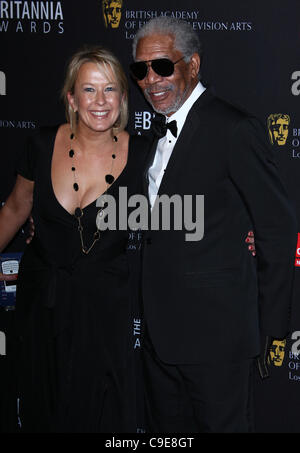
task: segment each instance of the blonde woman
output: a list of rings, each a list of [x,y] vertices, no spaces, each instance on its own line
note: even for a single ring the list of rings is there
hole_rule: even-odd
[[[111,195],[119,203],[119,186],[127,187],[128,196],[140,190],[136,174],[140,174],[145,154],[145,143],[136,144],[124,129],[127,123],[127,82],[120,63],[109,51],[100,47],[82,49],[72,57],[68,66],[63,90],[68,122],[55,127],[43,128],[31,139],[19,162],[17,180],[13,190],[0,213],[0,251],[4,249],[32,211],[35,227],[35,236],[25,251],[20,265],[16,308],[15,373],[18,377],[14,397],[19,399],[19,417],[23,432],[134,432],[136,428],[131,333],[131,303],[129,284],[129,267],[126,252],[128,231],[99,231],[96,221],[99,210],[95,203],[101,194]]]

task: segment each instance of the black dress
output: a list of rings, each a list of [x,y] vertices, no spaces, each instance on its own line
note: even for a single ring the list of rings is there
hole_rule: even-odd
[[[130,260],[127,248],[128,234],[127,230],[105,231],[88,255],[82,254],[77,220],[60,205],[54,194],[51,179],[51,163],[57,127],[41,129],[29,143],[27,150],[19,164],[18,173],[35,182],[34,191],[33,213],[35,233],[32,243],[27,246],[21,261],[16,302],[16,373],[18,378],[16,395],[19,399],[19,421],[22,432],[136,432],[136,407],[133,336],[134,300],[135,284],[130,276]],[[120,187],[126,187],[128,196],[140,192],[140,183],[147,147],[146,141],[138,137],[130,137],[127,165],[107,193],[114,196],[118,206]],[[95,202],[86,206],[82,220],[85,245],[91,244],[96,227],[95,219],[98,209]]]

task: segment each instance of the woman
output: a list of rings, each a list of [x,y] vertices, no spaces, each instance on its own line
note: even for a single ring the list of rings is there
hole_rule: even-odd
[[[0,213],[0,252],[6,246],[32,211],[35,227],[35,236],[25,251],[20,266],[16,307],[16,374],[18,378],[15,396],[19,398],[20,421],[24,432],[135,432],[135,410],[131,314],[132,310],[129,283],[129,268],[126,251],[128,233],[124,231],[99,231],[96,221],[100,214],[96,202],[99,196],[105,194],[113,196],[118,206],[119,187],[126,185],[128,196],[140,191],[137,175],[141,172],[146,151],[143,139],[131,138],[124,129],[127,122],[127,81],[119,62],[110,52],[100,47],[79,50],[70,60],[63,90],[68,122],[59,126],[41,129],[31,140],[19,164],[16,184]]]

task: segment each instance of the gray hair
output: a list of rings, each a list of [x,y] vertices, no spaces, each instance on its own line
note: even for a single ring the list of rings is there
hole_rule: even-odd
[[[136,60],[136,50],[138,42],[140,39],[153,34],[170,35],[175,36],[174,45],[177,50],[181,52],[186,62],[188,62],[193,54],[198,53],[201,57],[202,53],[202,45],[197,34],[188,23],[182,20],[178,20],[168,16],[161,16],[152,19],[139,29],[133,41],[133,59]]]

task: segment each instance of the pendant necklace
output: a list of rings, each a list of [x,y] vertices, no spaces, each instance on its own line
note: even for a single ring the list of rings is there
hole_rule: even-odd
[[[94,246],[96,242],[100,239],[100,231],[98,226],[93,236],[93,240],[90,246],[88,247],[85,246],[83,236],[83,227],[81,221],[81,217],[82,219],[84,213],[80,206],[78,202],[79,206],[75,208],[74,215],[78,222],[78,229],[80,237],[82,251],[84,254],[88,254]],[[105,175],[106,189],[102,196],[106,195],[108,188],[112,185],[115,180],[113,175],[113,171],[114,161],[116,156],[113,152],[112,156],[112,161],[111,168],[109,173]],[[79,185],[76,176],[76,169],[75,164],[76,163],[72,162],[71,170],[73,174],[73,190],[77,193],[79,189]],[[75,152],[72,146],[72,142],[76,136],[72,132],[70,136],[71,144],[69,154],[69,156],[74,162]],[[101,214],[104,208],[103,206],[97,211],[97,216]],[[114,135],[112,140],[116,143],[118,142],[118,138]]]

